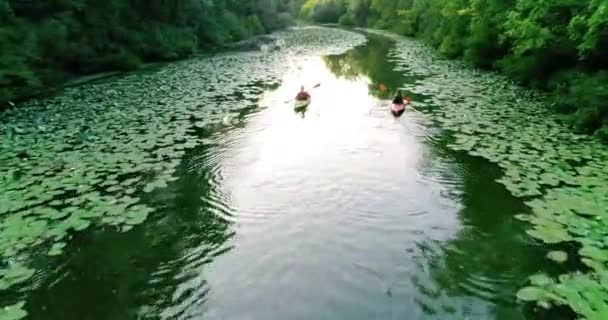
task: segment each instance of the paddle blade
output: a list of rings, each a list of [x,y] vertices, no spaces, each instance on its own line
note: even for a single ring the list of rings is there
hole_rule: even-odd
[[[320,87],[321,84],[319,83],[317,84],[312,88],[316,88]]]

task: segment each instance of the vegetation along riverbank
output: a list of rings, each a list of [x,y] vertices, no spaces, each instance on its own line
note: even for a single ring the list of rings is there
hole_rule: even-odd
[[[399,34],[422,38],[435,47],[444,55],[451,58],[461,58],[477,67],[497,70],[522,84],[549,92],[552,99],[552,107],[578,131],[594,134],[608,143],[608,39],[608,4],[601,0],[568,1],[558,0],[543,1],[519,0],[307,0],[302,7],[302,15],[311,20],[326,23],[331,22],[390,30]]]
[[[196,53],[219,48],[225,45],[288,26],[293,23],[293,18],[299,11],[298,1],[250,0],[192,0],[150,1],[124,0],[104,1],[82,0],[52,1],[18,1],[0,0],[0,106],[6,106],[8,101],[29,97],[76,76],[109,71],[132,70],[147,62],[170,61],[184,58]]]

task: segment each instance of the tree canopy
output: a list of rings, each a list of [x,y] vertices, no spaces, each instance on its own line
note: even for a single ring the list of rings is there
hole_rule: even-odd
[[[297,0],[75,0],[22,0],[18,1],[0,0],[0,102],[28,95],[47,86],[61,82],[69,76],[111,70],[135,69],[141,62],[174,60],[188,56],[201,49],[208,49],[286,26],[290,23],[293,15],[298,13],[301,2]]]

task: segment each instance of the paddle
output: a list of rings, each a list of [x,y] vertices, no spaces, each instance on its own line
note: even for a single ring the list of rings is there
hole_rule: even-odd
[[[316,88],[320,87],[321,84],[319,83],[317,84],[310,89],[305,91],[306,92],[308,92]],[[291,99],[287,101],[285,101],[285,103],[289,103],[293,101],[294,100],[296,99],[294,98]]]

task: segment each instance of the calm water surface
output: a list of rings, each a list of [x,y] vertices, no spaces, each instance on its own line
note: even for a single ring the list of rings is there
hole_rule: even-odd
[[[241,123],[207,134],[212,143],[188,153],[178,171],[179,180],[145,198],[146,203],[161,209],[151,220],[125,234],[102,231],[79,235],[59,263],[50,267],[40,288],[30,293],[27,305],[32,319],[446,319],[525,319],[524,311],[514,302],[514,293],[543,263],[543,252],[528,241],[514,215],[525,211],[524,205],[493,180],[501,174],[497,168],[484,161],[449,151],[445,146],[449,138],[421,111],[409,110],[397,120],[387,110],[390,97],[376,88],[383,82],[390,91],[406,87],[416,79],[394,71],[385,56],[393,43],[373,35],[368,44],[338,56],[294,58],[294,69],[283,77],[280,87],[265,90],[255,111],[244,111]],[[301,84],[322,86],[312,92],[312,103],[304,113],[296,113],[286,100],[293,96]],[[419,109],[441,107],[424,105],[425,97],[413,96]]]

